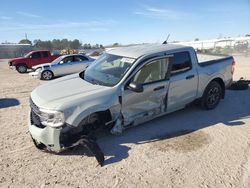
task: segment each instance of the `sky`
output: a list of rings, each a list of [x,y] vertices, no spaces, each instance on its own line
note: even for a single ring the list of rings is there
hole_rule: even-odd
[[[184,41],[193,40],[198,37],[200,40],[207,39],[212,39],[220,37],[234,37],[250,33],[250,0],[209,0],[205,1],[195,0],[102,0],[62,0],[58,1],[46,0],[10,0],[1,2],[0,11],[0,43],[5,41],[16,43],[25,37],[26,32],[28,39],[32,41],[36,39],[46,40],[61,39],[66,38],[70,40],[78,39],[83,43],[110,45],[117,42],[121,44],[163,42],[169,33],[170,35],[169,41]]]

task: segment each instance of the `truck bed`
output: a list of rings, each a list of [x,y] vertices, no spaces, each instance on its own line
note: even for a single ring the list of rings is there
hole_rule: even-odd
[[[232,56],[222,55],[213,55],[209,54],[197,53],[197,57],[198,63],[200,66],[207,66],[213,64],[218,63],[225,60],[231,59],[233,58]]]

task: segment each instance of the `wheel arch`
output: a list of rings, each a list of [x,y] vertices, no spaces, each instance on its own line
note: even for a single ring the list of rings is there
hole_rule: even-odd
[[[19,66],[23,66],[27,68],[25,69],[28,69],[29,68],[26,63],[20,62],[16,63],[14,65],[12,65],[16,67],[16,71],[17,70]],[[26,71],[27,71],[28,70],[26,70]]]
[[[213,79],[208,83],[208,85],[212,82],[214,81],[220,84],[220,85],[222,89],[222,99],[224,99],[225,95],[225,84],[222,78],[218,77],[217,77]]]
[[[110,109],[99,109],[96,111],[90,111],[84,115],[82,113],[78,115],[72,123],[72,125],[75,127],[79,127],[77,126],[81,125],[82,121],[88,117],[89,117],[94,114],[97,114],[101,120],[105,123],[109,122],[113,120],[113,117],[111,112]]]
[[[225,84],[223,80],[224,80],[224,76],[221,74],[216,74],[209,76],[209,79],[205,78],[200,79],[198,89],[198,99],[199,99],[203,96],[205,91],[209,84],[213,81],[215,81],[220,84],[220,85],[222,89],[222,99],[224,99],[225,93]]]
[[[223,99],[225,95],[225,85],[222,78],[218,77],[214,77],[216,78],[211,79],[206,86],[203,92],[203,93],[202,97],[198,99],[199,102],[202,108],[206,110],[210,110],[215,108],[219,103],[220,99]],[[209,87],[211,88],[211,86],[209,86],[213,83],[218,83],[216,84],[220,85],[221,89],[221,96],[215,103],[210,105],[211,104],[207,104],[207,100],[206,99]]]

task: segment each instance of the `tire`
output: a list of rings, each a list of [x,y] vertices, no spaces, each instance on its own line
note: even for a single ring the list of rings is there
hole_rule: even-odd
[[[51,80],[54,76],[52,71],[48,70],[44,70],[41,74],[41,79],[44,80]]]
[[[215,81],[213,81],[209,83],[205,90],[201,99],[201,106],[202,108],[207,110],[211,110],[215,108],[216,108],[219,103],[223,93],[221,85],[217,82]]]
[[[27,71],[27,66],[24,64],[20,64],[16,66],[16,70],[20,73],[23,74],[21,73],[26,73]]]

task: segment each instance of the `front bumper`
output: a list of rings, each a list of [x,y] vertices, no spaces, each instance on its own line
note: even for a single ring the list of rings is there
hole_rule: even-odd
[[[12,66],[14,65],[10,66],[9,65],[9,69],[16,70],[16,66]]]
[[[40,80],[41,76],[41,72],[30,72],[29,75],[33,77],[39,78]]]
[[[60,145],[60,140],[59,142],[60,134],[62,128],[54,128],[47,126],[43,128],[40,128],[35,125],[34,126],[31,122],[31,114],[29,111],[29,120],[28,118],[29,131],[32,137],[36,144],[41,144],[45,146],[47,150],[52,151],[57,153],[63,150]]]

